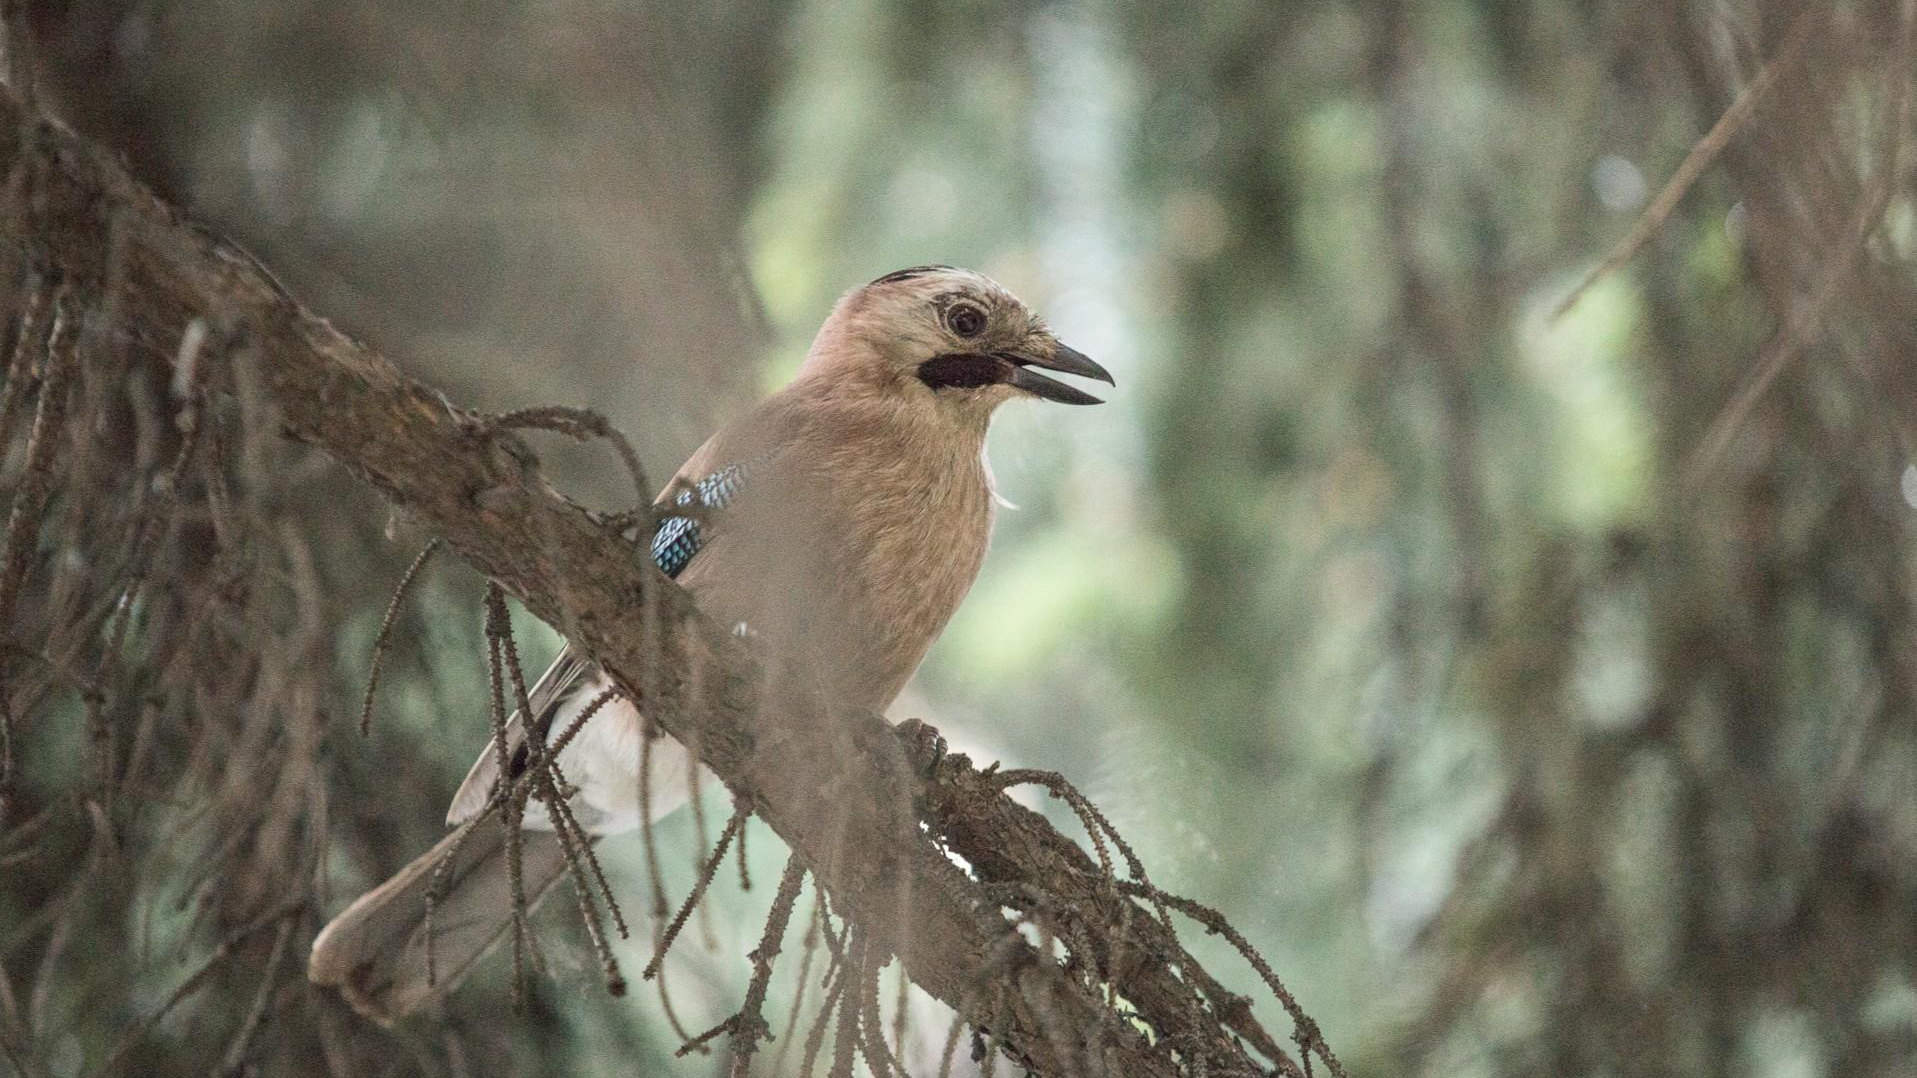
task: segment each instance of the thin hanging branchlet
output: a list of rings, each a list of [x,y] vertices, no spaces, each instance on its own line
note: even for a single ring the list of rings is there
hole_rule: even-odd
[[[906,971],[905,962],[902,957],[897,964],[894,1018],[893,1023],[893,1042],[900,1057],[907,1055],[907,1039],[909,1031],[910,994],[911,981]]]
[[[751,954],[753,972],[744,1001],[733,1024],[731,1048],[735,1059],[729,1078],[745,1078],[751,1059],[763,1041],[771,1038],[770,1028],[763,1016],[763,1007],[793,908],[797,901],[806,871],[801,857],[794,852],[789,857],[779,883],[760,943]]]
[[[1003,1030],[1006,1024],[1004,1012],[1006,1005],[1006,991],[1002,986],[994,991],[994,998],[997,1004],[990,1032],[981,1052],[982,1058],[974,1060],[982,1064],[981,1071],[982,1078],[992,1078],[996,1071],[997,1064],[1003,1045]]]
[[[174,522],[188,467],[202,439],[200,415],[205,399],[205,355],[209,350],[206,318],[194,318],[182,334],[175,361],[171,393],[180,402],[174,425],[181,436],[172,463],[156,484],[158,497],[142,501],[134,528],[134,539],[127,563],[127,582],[121,587],[106,630],[107,643],[99,655],[94,677],[95,686],[104,686],[123,649],[125,637],[150,571],[152,550],[161,531]]]
[[[651,919],[654,943],[658,942],[660,929],[669,907],[663,881],[654,824],[652,769],[654,744],[665,733],[634,699],[632,703],[640,727],[634,781],[651,909]],[[664,639],[658,614],[659,595],[656,589],[643,590],[637,614],[637,630],[645,639],[644,665],[641,671],[641,685],[650,686],[657,682],[659,674],[659,652]],[[661,997],[665,996],[665,980],[660,978]]]
[[[894,948],[899,970],[894,1016],[893,1042],[901,1057],[905,1051],[909,980],[906,971],[912,959],[914,933],[907,931],[896,934]],[[909,925],[917,902],[918,873],[907,873],[901,878],[894,915],[898,924]],[[915,811],[900,813],[899,824],[902,844],[916,840],[920,823]],[[909,767],[902,755],[897,762],[901,778],[909,773]],[[902,795],[908,805],[914,803],[909,788]],[[875,1006],[873,1020],[875,1029],[880,1028]],[[897,1069],[904,1075],[905,1067],[899,1062]]]
[[[640,727],[635,780],[650,908],[651,939],[656,953],[664,942],[664,930],[670,907],[660,860],[653,795],[653,762],[655,744],[667,734],[641,709],[638,715]],[[657,589],[643,589],[638,616],[638,628],[646,643],[642,670],[643,684],[655,684],[660,674],[660,657],[665,638],[659,612],[660,594]],[[688,1035],[672,1004],[668,972],[662,965],[654,980],[661,1007],[673,1032],[683,1041]]]
[[[616,958],[612,952],[603,925],[603,917],[593,898],[591,887],[574,873],[573,883],[582,922],[586,927],[608,994],[618,998],[625,995],[627,987]],[[577,856],[568,843],[567,857]],[[585,846],[585,851],[590,855],[590,846]]]
[[[640,756],[637,780],[638,784],[642,839],[652,902],[651,913],[655,925],[662,925],[671,908],[664,888],[663,877],[653,821],[651,776],[652,772],[653,744],[664,734],[642,717]]]
[[[70,328],[70,295],[64,288],[53,300],[54,313],[47,337],[41,371],[39,398],[28,436],[23,465],[0,545],[0,626],[14,625],[15,608],[37,541],[40,525],[55,486],[54,475],[58,440],[65,431],[70,379],[77,361]]]
[[[1000,772],[994,778],[1001,790],[1024,784],[1040,785],[1071,807],[1092,839],[1107,880],[1116,883],[1112,865],[1100,835],[1102,831],[1119,850],[1133,878],[1144,881],[1146,877],[1142,861],[1105,816],[1068,780],[1058,773],[1033,769],[1013,769]],[[1167,930],[1176,930],[1163,903],[1155,903],[1155,909]]]
[[[639,742],[634,779],[652,907],[651,913],[656,937],[659,925],[666,915],[668,906],[661,875],[654,824],[652,792],[652,759],[654,743],[666,734],[633,700],[639,724]],[[660,671],[660,654],[664,639],[659,610],[660,597],[657,588],[643,590],[638,612],[637,629],[646,642],[640,684],[650,686],[657,682]]]
[[[592,851],[592,843],[562,794],[567,782],[556,759],[558,752],[547,752],[537,730],[533,736],[525,738],[528,768],[511,783],[503,783],[495,794],[523,822],[527,800],[535,795],[546,808],[546,818],[559,843],[575,890],[581,899],[581,914],[613,997],[624,993],[626,988],[606,940],[598,908],[592,901],[586,867],[612,903],[612,892]],[[521,720],[521,729],[526,729],[524,716],[532,713],[525,686],[525,674],[502,595],[497,589],[489,594],[489,634],[506,669]],[[613,902],[613,915],[623,929],[624,921]],[[583,720],[570,728],[573,732],[583,726]]]
[[[866,933],[855,927],[848,932],[847,957],[841,972],[833,1063],[828,1073],[833,1078],[853,1078],[853,1067],[861,1046],[859,1001],[863,993],[862,988],[867,940]],[[884,1078],[876,1072],[877,1062],[867,1060],[874,1069],[874,1078]]]
[[[740,888],[742,892],[751,892],[752,884],[748,861],[747,838],[751,830],[748,825],[742,829],[737,839],[735,850],[740,882]]]
[[[244,1074],[246,1058],[257,1038],[278,986],[278,973],[291,941],[297,918],[287,917],[280,921],[275,940],[268,958],[261,972],[259,986],[240,1026],[230,1042],[217,1073],[222,1076]]]
[[[503,804],[502,820],[510,886],[513,981],[512,995],[515,1010],[523,1010],[526,1003],[527,902],[524,892],[522,819],[523,801],[512,795],[510,785],[503,780],[511,774],[504,686],[503,623],[507,614],[502,590],[496,582],[488,581],[484,629],[488,642],[488,669],[493,737],[497,760],[497,773],[502,779],[494,794]]]
[[[541,429],[566,435],[582,442],[595,438],[608,441],[614,446],[633,484],[637,507],[646,506],[652,499],[652,486],[636,451],[627,436],[599,413],[586,408],[549,405],[525,408],[489,417],[488,424],[495,429]]]
[[[831,921],[832,913],[827,893],[815,873],[813,881],[815,900],[822,915],[820,923],[823,940],[835,963],[843,957],[843,943],[841,937],[834,933]]]
[[[686,746],[686,757],[688,800],[693,822],[693,853],[696,863],[709,847],[708,842],[709,826],[703,802],[703,779],[705,770],[700,762],[700,746],[696,735]],[[700,918],[701,941],[709,951],[716,947],[708,907],[701,905],[696,908]]]
[[[436,861],[424,898],[424,914],[425,960],[428,986],[438,985],[436,954],[437,909],[451,881],[448,873],[477,829],[493,816],[501,811],[501,803],[495,802],[486,806],[478,816],[463,825],[445,855]]]
[[[666,921],[670,908],[664,885],[653,820],[651,780],[653,745],[664,734],[642,715],[637,781],[643,849],[647,868],[647,878],[651,900],[651,922],[654,948],[657,954],[663,944]],[[662,965],[653,977],[660,1005],[669,1027],[682,1042],[691,1039],[673,1004],[666,967]],[[647,618],[646,624],[651,627],[652,621]]]
[[[566,783],[558,762],[560,755],[589,720],[611,700],[624,694],[616,687],[609,687],[592,699],[572,721],[555,741],[547,754],[554,787],[565,788]],[[613,895],[608,881],[591,842],[587,840],[579,850],[596,883],[621,939],[629,938],[629,929],[620,906]],[[576,832],[583,833],[568,803],[562,798],[558,803],[559,809],[566,817],[567,825]]]
[[[523,743],[528,751],[535,758],[544,752],[543,731],[535,730],[532,725],[536,717],[532,711],[529,694],[518,652],[503,588],[495,582],[490,582],[487,594],[489,629],[497,641],[512,691],[511,700],[522,723]],[[511,773],[503,772],[502,779]]]
[[[775,963],[782,948],[784,934],[805,873],[802,859],[795,853],[789,859],[773,901],[759,945],[748,955],[753,970],[744,999],[739,1010],[714,1026],[683,1044],[674,1054],[683,1057],[722,1035],[730,1033],[733,1062],[730,1072],[731,1078],[743,1078],[760,1041],[770,1039],[772,1033],[761,1012]]]
[[[9,367],[5,398],[0,401],[0,435],[6,435],[15,403],[25,396],[31,365],[40,371],[40,396],[29,433],[23,469],[0,544],[0,626],[12,626],[14,609],[52,489],[56,435],[66,419],[68,378],[73,359],[65,345],[68,295],[62,288],[52,300],[53,314],[42,349],[39,345],[36,322],[48,290],[35,287],[22,314]],[[0,823],[11,813],[16,766],[14,739],[15,717],[10,699],[12,684],[6,674],[11,660],[0,662]]]
[[[392,633],[405,599],[422,569],[441,545],[441,539],[431,538],[407,567],[391,595],[374,641],[367,680],[359,715],[358,732],[361,737],[369,737],[376,693],[388,653]]]
[[[568,800],[556,792],[569,789],[560,766],[555,758],[549,758],[546,768],[548,778],[541,784],[547,788],[549,808],[563,824],[562,836],[570,836],[570,844],[567,848],[568,864],[577,882],[583,886],[588,875],[596,886],[597,892],[605,903],[620,938],[629,938],[629,932],[621,909],[612,892],[594,848],[594,843],[578,820]]]
[[[691,1035],[676,1012],[669,985],[667,970],[663,965],[653,979],[662,1012],[667,1020],[669,1029],[683,1042],[690,1039]],[[655,928],[655,943],[659,937],[660,929]]]
[[[836,982],[843,972],[848,951],[843,948],[837,951],[828,951],[828,961],[821,980],[822,985],[829,985]]]
[[[592,849],[592,839],[583,832],[565,798],[558,793],[563,779],[554,763],[535,772],[545,776],[539,783],[541,800],[545,803],[564,857],[580,908],[581,918],[598,961],[609,994],[616,997],[625,995],[626,985],[606,935],[603,916],[594,897],[595,880],[607,902],[612,904],[624,939],[623,918],[617,915],[616,907]]]
[[[736,808],[719,838],[716,846],[702,864],[692,889],[673,917],[655,948],[654,954],[642,974],[642,979],[650,980],[659,972],[665,957],[694,909],[699,904],[717,871],[732,841],[750,814],[750,810],[742,806]]]
[[[625,921],[592,848],[593,841],[575,817],[567,798],[567,786],[557,754],[617,690],[602,691],[564,731],[560,743],[548,748],[546,728],[531,719],[533,708],[501,590],[495,588],[488,593],[489,621],[497,632],[498,652],[504,661],[521,725],[527,766],[524,774],[515,778],[505,793],[522,818],[528,796],[536,796],[547,808],[547,820],[558,842],[580,906],[581,916],[610,994],[622,996],[627,988],[606,935],[601,912],[594,896],[595,885],[606,903],[622,938],[627,935]]]
[[[862,1049],[874,1078],[885,1078],[895,1072],[900,1078],[910,1078],[902,1062],[885,1040],[883,1020],[879,1002],[881,982],[885,956],[869,944],[860,978],[860,1025],[862,1033]]]
[[[1344,1068],[1324,1038],[1318,1024],[1304,1010],[1260,952],[1218,911],[1188,898],[1161,891],[1142,881],[1123,881],[1121,885],[1127,893],[1150,898],[1177,910],[1201,925],[1211,934],[1222,936],[1256,972],[1293,1021],[1295,1041],[1307,1058],[1314,1055],[1324,1062],[1336,1078],[1347,1078]]]
[[[1003,907],[1019,911],[1007,926],[1014,930],[1028,924],[1040,933],[1039,950],[1041,955],[1052,959],[1054,945],[1062,942],[1066,950],[1066,966],[1077,969],[1080,982],[1088,987],[1097,979],[1093,944],[1084,915],[1053,895],[1029,883],[1017,881],[983,885],[984,894]]]
[[[955,1010],[949,1026],[946,1040],[942,1052],[937,1078],[950,1078],[957,1051],[965,1024],[964,1012],[960,1010]]]
[[[1097,836],[1101,831],[1118,850],[1139,889],[1133,891],[1113,876],[1109,860],[1100,858],[1108,883],[1149,902],[1168,935],[1170,945],[1179,949],[1181,970],[1197,966],[1183,950],[1169,911],[1171,896],[1151,884],[1142,861],[1109,819],[1062,774],[1034,769],[1014,769],[995,774],[992,781],[1002,789],[1021,784],[1038,784],[1073,808],[1089,835]],[[1191,1030],[1201,1028],[1208,994],[1215,998],[1228,995],[1207,978],[1197,986],[1188,985],[1178,998]],[[1290,1063],[1280,1048],[1263,1038],[1259,1049],[1281,1067]],[[1303,1012],[1301,1008],[1294,1011],[1295,1003],[1287,993],[1277,996],[1295,1021]],[[1094,837],[1094,846],[1102,852],[1102,844]],[[1115,999],[1108,984],[1107,1001]],[[1188,982],[1192,976],[1188,973],[1178,980]]]
[[[772,1071],[776,1076],[785,1074],[785,1061],[791,1048],[810,982],[810,972],[813,960],[819,949],[821,909],[818,903],[814,901],[805,937],[801,946],[801,955],[794,982],[794,987],[785,1025],[779,1037],[779,1048],[774,1058]]]
[[[128,1026],[93,1076],[122,1074],[121,1064],[151,1029],[157,1025],[183,1001],[201,989],[224,965],[230,956],[243,944],[266,928],[277,926],[299,915],[299,903],[293,903],[278,908],[231,932],[216,945],[211,955],[191,974],[179,983],[166,999],[143,1019]]]
[[[523,672],[508,622],[501,640],[502,650],[516,699],[516,715],[520,717],[526,765],[523,774],[513,776],[507,794],[520,804],[523,818],[524,806],[535,796],[546,808],[548,824],[561,845],[567,866],[579,884],[584,884],[584,851],[590,848],[590,840],[572,812],[564,792],[567,786],[555,753],[547,748],[544,730],[526,718],[532,711]]]
[[[17,317],[9,321],[11,336],[8,348],[9,362],[4,386],[0,386],[0,446],[10,445],[12,440],[12,422],[15,409],[25,398],[32,384],[37,381],[35,369],[42,354],[40,343],[41,320],[45,313],[48,297],[53,290],[45,285],[34,271],[29,270],[21,287],[26,293],[24,303]]]
[[[816,1062],[824,1043],[827,1029],[837,1011],[839,1001],[849,979],[843,972],[845,963],[836,961],[828,969],[824,982],[825,994],[820,1007],[808,1032],[799,1074],[808,1078],[814,1073]]]

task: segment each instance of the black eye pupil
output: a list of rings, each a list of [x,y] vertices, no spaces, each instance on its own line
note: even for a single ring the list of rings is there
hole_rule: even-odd
[[[949,321],[951,328],[958,336],[967,338],[975,336],[984,329],[985,315],[975,307],[962,306],[955,309],[950,316]]]

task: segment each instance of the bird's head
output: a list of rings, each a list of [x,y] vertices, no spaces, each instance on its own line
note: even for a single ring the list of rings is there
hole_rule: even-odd
[[[997,283],[973,271],[943,266],[923,266],[893,272],[845,295],[825,324],[806,361],[805,376],[885,394],[902,407],[981,426],[1000,403],[1023,396],[1070,404],[1097,404],[1099,399],[1039,371],[1048,370],[1115,383],[1105,368],[1060,341],[1028,307]]]

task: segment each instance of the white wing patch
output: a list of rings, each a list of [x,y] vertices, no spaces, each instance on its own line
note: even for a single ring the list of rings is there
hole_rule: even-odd
[[[573,790],[569,802],[582,828],[593,834],[613,834],[636,828],[641,822],[638,775],[643,733],[639,715],[629,702],[617,697],[603,705],[565,747],[558,761],[566,782]],[[596,668],[567,649],[527,695],[536,710],[551,709],[551,721],[545,725],[549,741],[562,735],[583,709],[611,685]],[[689,795],[691,761],[683,748],[671,738],[659,738],[651,748],[651,815],[656,819],[682,805]],[[483,813],[493,798],[499,774],[499,753],[490,739],[452,801],[446,820],[453,827]],[[532,830],[552,830],[546,807],[536,799],[528,799],[523,825]],[[522,717],[516,712],[507,726],[508,758],[517,753],[525,735]]]

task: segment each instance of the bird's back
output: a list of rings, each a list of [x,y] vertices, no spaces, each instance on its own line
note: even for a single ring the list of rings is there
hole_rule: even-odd
[[[931,436],[900,417],[859,411],[794,393],[777,395],[713,440],[689,461],[681,481],[694,482],[737,461],[750,461],[734,498],[714,516],[707,539],[680,578],[704,613],[730,627],[745,626],[760,642],[818,676],[821,689],[840,702],[882,711],[903,687],[968,590],[985,553],[991,526],[993,492],[975,444]]]

